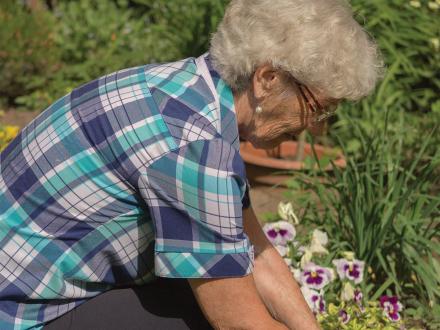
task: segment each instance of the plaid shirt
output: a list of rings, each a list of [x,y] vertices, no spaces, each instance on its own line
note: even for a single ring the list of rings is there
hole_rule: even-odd
[[[76,89],[50,106],[22,130],[0,155],[0,329],[41,329],[45,323],[58,317],[91,298],[117,286],[138,285],[152,281],[155,277],[194,278],[237,277],[251,273],[253,269],[253,247],[243,230],[242,209],[250,205],[244,164],[239,153],[239,139],[232,92],[211,65],[208,53],[198,58],[190,58],[172,63],[147,65],[123,70],[99,78]]]

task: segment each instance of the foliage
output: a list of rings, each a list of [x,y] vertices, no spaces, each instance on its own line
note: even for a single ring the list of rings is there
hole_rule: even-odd
[[[340,330],[338,329],[351,330],[376,329],[387,330],[400,329],[400,325],[391,323],[384,315],[382,310],[377,302],[369,302],[367,307],[362,309],[354,303],[348,303],[342,302],[337,305],[330,303],[328,309],[328,313],[319,315],[318,320],[324,330]],[[341,318],[341,310],[347,313],[348,321],[343,322]]]
[[[338,114],[338,119],[331,129],[342,139],[349,142],[348,150],[356,155],[361,146],[361,141],[352,135],[348,121],[355,120],[370,134],[378,127],[384,128],[385,113],[389,110],[390,115],[388,127],[390,132],[396,133],[400,128],[392,122],[398,122],[400,112],[404,110],[405,122],[405,137],[403,141],[403,149],[406,160],[411,160],[414,156],[414,150],[420,149],[428,131],[440,120],[440,52],[440,24],[438,24],[440,1],[418,1],[396,0],[389,1],[377,0],[368,1],[360,0],[350,0],[351,4],[355,13],[355,17],[377,41],[384,56],[388,68],[386,77],[377,87],[376,93],[354,104],[343,104]],[[433,151],[440,142],[440,135],[437,134],[428,150]]]
[[[440,255],[440,243],[437,239],[440,228],[440,198],[428,193],[440,180],[434,173],[440,162],[440,151],[430,155],[426,154],[426,150],[432,141],[432,134],[427,137],[418,153],[406,169],[403,165],[403,145],[404,133],[392,134],[387,130],[387,126],[370,135],[357,122],[351,122],[350,127],[354,136],[362,141],[357,160],[352,157],[348,157],[346,169],[340,169],[335,166],[331,174],[312,167],[309,173],[295,173],[290,185],[292,189],[289,196],[297,207],[306,210],[301,219],[304,223],[315,224],[325,229],[334,240],[333,250],[352,250],[372,268],[376,280],[365,292],[371,297],[376,298],[390,288],[405,298],[417,297],[410,302],[415,308],[421,304],[428,309],[440,299],[440,279],[437,275],[440,269],[440,264],[433,254]],[[339,141],[346,155],[347,143]],[[401,116],[400,128],[405,128]]]
[[[60,65],[59,58],[59,53],[55,43],[55,35],[54,31],[55,21],[52,15],[44,10],[36,9],[32,11],[12,0],[0,1],[0,19],[2,23],[0,31],[0,70],[2,79],[0,81],[0,98],[5,98],[9,101],[12,101],[19,96],[30,94],[34,92],[41,94],[50,77],[58,70]]]
[[[91,1],[82,0],[78,1],[62,1],[55,8],[53,14],[59,23],[54,30],[56,47],[59,51],[62,64],[61,68],[52,77],[42,92],[47,95],[47,100],[42,100],[39,94],[24,95],[16,100],[18,104],[31,108],[43,108],[80,85],[108,73],[127,67],[143,64],[148,60],[148,44],[145,40],[148,33],[147,27],[143,20],[133,18],[134,12],[122,4],[122,8],[112,1],[100,0]]]
[[[62,61],[67,64],[63,72],[66,77],[75,84],[92,80],[102,75],[119,69],[144,63],[148,58],[148,49],[144,40],[148,32],[148,26],[141,20],[133,20],[133,12],[127,7],[118,7],[113,1],[99,0],[93,1],[82,0],[73,2],[63,2],[56,8],[55,13],[58,19],[63,23],[60,27],[57,39],[57,43],[62,51]]]
[[[148,19],[152,22],[151,26],[150,35],[153,41],[151,51],[153,61],[167,61],[194,56],[198,56],[208,50],[210,35],[215,29],[218,23],[222,17],[227,0],[181,0],[169,1],[165,0],[143,1],[137,1],[151,5],[151,10],[148,14]]]
[[[263,226],[263,230],[267,237],[283,258],[301,287],[301,291],[310,308],[317,318],[323,329],[399,329],[410,324],[401,319],[400,313],[403,307],[396,296],[383,295],[379,301],[366,301],[363,297],[363,292],[371,279],[363,276],[364,261],[354,259],[354,253],[346,251],[340,254],[344,257],[336,260],[337,254],[329,252],[326,247],[330,244],[329,238],[325,232],[315,228],[311,234],[297,235],[294,223],[294,214],[290,203],[281,203],[278,209],[278,213],[275,217],[282,220],[268,222]]]
[[[49,22],[57,21],[57,25],[49,24],[50,33],[54,52],[60,56],[60,62],[55,74],[43,76],[34,73],[32,76],[41,80],[44,76],[44,84],[30,94],[28,89],[18,88],[16,94],[6,93],[10,100],[19,105],[32,109],[45,107],[77,86],[111,72],[129,67],[150,63],[171,61],[191,56],[197,56],[207,51],[210,36],[223,14],[226,0],[211,1],[205,0],[185,0],[169,1],[161,0],[147,1],[137,0],[133,2],[125,1],[93,0],[95,1],[81,0],[77,1],[58,1],[51,11],[40,9]],[[23,49],[16,49],[17,57],[23,62],[28,60]],[[15,40],[10,40],[11,48],[15,47]],[[25,27],[31,30],[33,26]],[[44,64],[39,68],[46,68]],[[15,5],[14,9],[21,8]]]

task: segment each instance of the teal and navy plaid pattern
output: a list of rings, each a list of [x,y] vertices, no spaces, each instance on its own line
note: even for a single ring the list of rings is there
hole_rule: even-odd
[[[197,59],[191,58],[172,63],[148,65],[123,70],[107,75],[82,86],[55,102],[24,128],[0,155],[0,329],[41,329],[44,323],[54,319],[100,293],[118,286],[145,284],[157,276],[191,278],[239,277],[251,273],[253,269],[253,247],[243,230],[242,209],[250,205],[244,165],[239,153],[239,139],[232,92],[211,65],[208,53]],[[206,62],[208,70],[200,71],[199,60]]]

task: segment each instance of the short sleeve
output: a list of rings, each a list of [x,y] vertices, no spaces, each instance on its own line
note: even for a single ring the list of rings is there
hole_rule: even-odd
[[[148,166],[138,179],[139,190],[149,209],[155,227],[155,274],[161,277],[194,278],[240,277],[253,272],[254,257],[253,247],[243,229],[242,209],[249,206],[248,188],[243,161],[238,151],[227,142],[218,137],[210,140],[202,140],[191,142],[180,148],[169,152]]]

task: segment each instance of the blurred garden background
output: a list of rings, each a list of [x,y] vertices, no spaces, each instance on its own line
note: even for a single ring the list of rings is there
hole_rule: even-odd
[[[325,329],[391,329],[403,327],[418,329],[440,329],[440,147],[440,1],[374,0],[350,0],[356,19],[378,42],[386,62],[387,74],[374,93],[361,101],[343,103],[338,110],[338,116],[330,121],[328,134],[315,140],[309,135],[305,139],[341,150],[347,160],[347,167],[324,171],[332,162],[331,158],[320,159],[309,157],[305,170],[290,172],[285,188],[258,217],[297,279],[303,286],[305,296],[312,297],[311,305]],[[120,69],[157,62],[164,62],[200,55],[208,50],[209,39],[223,14],[228,0],[1,0],[0,8],[0,147],[4,148],[25,125],[57,99],[86,82]],[[319,286],[308,285],[307,276],[327,273]],[[292,234],[288,240],[277,240],[285,225]]]

